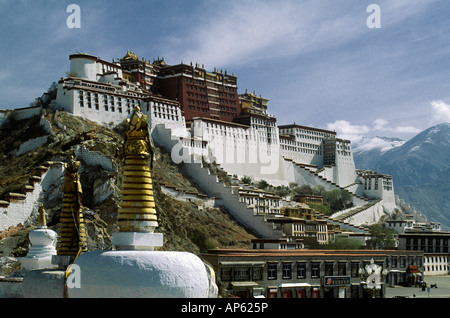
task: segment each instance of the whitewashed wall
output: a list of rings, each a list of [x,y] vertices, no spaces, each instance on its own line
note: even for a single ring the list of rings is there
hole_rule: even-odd
[[[61,168],[61,163],[54,163],[42,176],[42,181],[35,183],[33,191],[27,193],[24,199],[17,202],[11,202],[7,208],[0,208],[0,230],[5,230],[12,226],[16,226],[20,223],[25,224],[26,222],[32,214],[37,213],[42,198],[43,192],[47,190],[49,185],[53,184],[56,179],[60,177],[63,170]]]

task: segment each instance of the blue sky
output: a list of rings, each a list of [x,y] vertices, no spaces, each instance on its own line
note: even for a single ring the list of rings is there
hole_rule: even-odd
[[[148,59],[164,57],[168,64],[193,63],[204,64],[207,70],[218,68],[238,76],[238,85],[240,94],[247,89],[270,100],[269,111],[277,117],[279,125],[293,123],[335,130],[342,137],[356,141],[363,135],[408,138],[433,125],[450,120],[450,1],[414,0],[350,0],[274,1],[252,0],[245,1],[187,0],[110,0],[106,1],[20,0],[0,0],[0,109],[10,109],[27,106],[49,88],[52,82],[64,77],[69,69],[68,56],[76,51],[88,53],[110,61],[124,56],[128,49]],[[71,2],[81,7],[81,29],[68,28],[66,22],[70,14],[66,10]],[[365,11],[370,4],[378,4],[380,9],[381,28],[368,28],[366,21],[372,13]]]

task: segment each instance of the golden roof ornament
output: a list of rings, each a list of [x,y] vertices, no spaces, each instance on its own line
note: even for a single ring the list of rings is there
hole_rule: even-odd
[[[64,192],[63,203],[60,215],[60,226],[57,245],[57,255],[68,255],[76,257],[81,252],[87,252],[86,231],[83,218],[81,196],[82,190],[78,170],[81,162],[75,160],[72,155],[65,164],[65,179],[62,190]]]
[[[121,59],[122,60],[136,60],[140,59],[135,55],[135,53],[130,50],[127,50],[127,52],[126,56]]]
[[[117,221],[120,232],[143,232],[152,233],[158,225],[157,220],[153,190],[151,170],[152,166],[152,142],[150,136],[147,116],[140,111],[140,107],[136,105],[131,116],[127,120],[127,129],[125,135],[124,147],[125,159],[124,176],[122,190],[122,196]]]

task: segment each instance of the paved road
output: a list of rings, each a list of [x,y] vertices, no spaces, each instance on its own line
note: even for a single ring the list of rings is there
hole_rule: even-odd
[[[450,298],[450,275],[445,276],[431,276],[425,277],[424,281],[427,283],[427,287],[429,287],[433,284],[437,284],[437,288],[430,288],[430,292],[424,291],[419,287],[402,287],[398,286],[386,288],[386,298],[392,298],[395,296],[402,296],[410,298]]]

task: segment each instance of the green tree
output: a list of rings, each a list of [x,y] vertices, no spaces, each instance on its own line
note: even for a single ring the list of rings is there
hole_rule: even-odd
[[[363,243],[359,240],[346,237],[336,236],[338,237],[335,237],[334,241],[330,241],[322,246],[325,249],[346,249],[350,250],[355,249],[360,249]]]
[[[347,191],[340,189],[336,189],[334,190],[325,192],[323,196],[324,201],[329,205],[332,212],[334,212],[348,208],[353,206],[353,198],[351,194]]]
[[[277,186],[271,189],[273,193],[281,197],[285,197],[290,195],[291,193],[289,187],[283,186]]]
[[[320,185],[318,185],[312,188],[312,190],[314,195],[323,196],[326,191],[324,186]]]
[[[305,184],[303,185],[292,188],[292,191],[294,195],[312,195],[313,193],[313,191],[310,185]]]
[[[323,205],[311,204],[309,204],[309,207],[327,216],[329,216],[333,214],[330,207],[325,203]]]
[[[386,229],[382,228],[382,226],[378,224],[375,224],[371,226],[370,225],[369,229],[371,237],[366,243],[367,247],[371,249],[377,249],[375,250],[386,249],[390,249],[395,248],[395,236],[396,232],[391,229]]]
[[[253,185],[253,178],[249,176],[243,176],[240,180],[242,183],[251,185],[252,183]]]
[[[269,184],[266,180],[261,180],[259,181],[254,185],[258,188],[263,190],[267,190],[268,189],[270,185]]]
[[[292,189],[299,186],[298,185],[298,184],[294,182],[289,182],[288,186],[289,186],[290,189]]]

